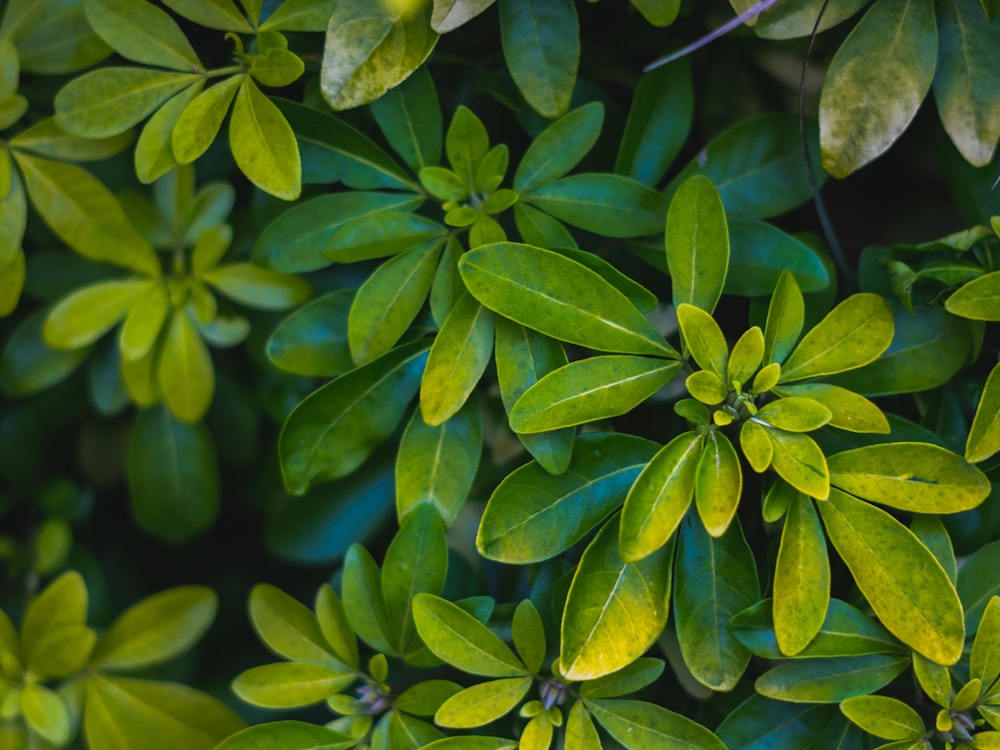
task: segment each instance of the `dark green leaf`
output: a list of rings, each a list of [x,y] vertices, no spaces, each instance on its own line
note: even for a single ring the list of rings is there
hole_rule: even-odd
[[[494,491],[481,520],[477,540],[478,551],[489,559],[520,564],[544,560],[560,553],[578,541],[621,503],[634,480],[656,450],[656,444],[639,438],[621,434],[580,436],[573,459],[565,473],[553,476],[533,462],[517,469],[506,477]]]
[[[693,110],[693,88],[689,64],[684,59],[653,71],[642,78],[635,89],[631,107],[615,165],[615,172],[632,178],[654,188],[669,168],[688,135],[691,125]]]
[[[729,618],[757,601],[760,589],[752,553],[744,538],[738,520],[734,521],[723,536],[714,539],[707,533],[698,518],[689,513],[679,532],[674,593],[674,609],[677,634],[685,664],[698,681],[715,690],[729,690],[735,686],[749,663],[750,654],[728,629]]]
[[[717,734],[731,750],[782,750],[786,748],[807,748],[818,750],[859,750],[863,747],[861,731],[844,719],[835,706],[816,704],[799,704],[774,700],[754,693],[726,717],[717,729]]]
[[[425,343],[414,343],[394,350],[375,361],[350,372],[322,387],[301,402],[285,421],[279,442],[279,450],[285,484],[293,493],[302,494],[314,482],[345,476],[359,466],[376,446],[392,433],[402,417],[403,410],[418,388],[425,361]]]
[[[441,424],[434,427],[427,425],[419,411],[415,410],[403,435],[397,454],[395,468],[397,514],[401,522],[423,504],[432,504],[446,525],[450,527],[467,498],[479,465],[483,439],[479,401],[471,398],[459,412]]]
[[[663,231],[668,206],[667,199],[661,194],[630,178],[618,175],[593,173],[569,176],[539,187],[523,198],[532,205],[573,226],[607,237],[624,238],[656,234]]]
[[[724,750],[726,746],[717,736],[704,727],[685,717],[654,704],[632,700],[596,699],[586,701],[586,706],[601,726],[628,750],[655,750],[659,748],[690,748],[694,750]]]
[[[815,292],[827,288],[830,283],[830,276],[822,260],[813,249],[803,242],[764,222],[749,220],[732,220],[729,224],[730,252],[728,273],[726,277],[725,293],[752,297],[769,295],[774,289],[781,275],[785,270],[794,276],[801,290],[808,292]]]
[[[216,516],[219,500],[219,480],[215,447],[210,434],[203,424],[187,424],[177,420],[164,405],[140,411],[133,430],[129,462],[129,492],[137,524],[150,534],[174,543],[187,541],[207,528]]]
[[[519,90],[530,105],[544,117],[555,118],[567,110],[574,87],[580,54],[579,23],[575,7],[571,0],[498,0],[502,46],[507,66]]]
[[[513,188],[520,193],[525,194],[564,176],[576,166],[594,145],[600,133],[604,114],[603,106],[598,102],[593,102],[568,113],[550,125],[536,137],[525,153],[515,174]]]
[[[301,307],[282,321],[267,340],[266,351],[269,360],[280,369],[297,374],[315,376],[333,376],[354,368],[348,344],[348,315],[355,292],[351,290],[339,290],[322,296]]]
[[[819,659],[798,659],[787,662],[766,672],[754,682],[758,693],[767,697],[798,703],[837,703],[851,697],[872,693],[889,683],[906,668],[908,661],[907,657],[877,654]]]
[[[426,68],[422,67],[398,86],[391,89],[372,103],[371,110],[381,131],[392,146],[415,173],[426,167],[439,164],[441,157],[442,135],[442,116],[434,84]]]
[[[86,0],[83,4],[85,8],[87,19],[94,31],[120,55],[135,62],[187,72],[200,69],[200,61],[183,32],[168,14],[144,0]]]

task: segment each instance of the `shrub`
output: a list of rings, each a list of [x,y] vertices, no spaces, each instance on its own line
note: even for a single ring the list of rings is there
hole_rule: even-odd
[[[0,315],[0,560],[0,749],[243,750],[370,747],[379,750],[872,748],[1000,747],[1000,506],[993,486],[1000,449],[1000,369],[994,323],[1000,320],[1000,199],[992,166],[1000,129],[1000,38],[996,2],[769,0],[700,9],[669,0],[592,5],[550,0],[9,0],[0,27]],[[725,39],[698,38],[717,23]]]

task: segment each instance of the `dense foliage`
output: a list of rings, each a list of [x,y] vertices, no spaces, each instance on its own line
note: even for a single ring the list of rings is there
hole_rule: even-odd
[[[0,750],[312,750],[340,748],[470,750],[1000,748],[1000,407],[1000,199],[994,155],[1000,134],[1000,10],[998,0],[731,0],[731,6],[660,0],[160,0],[7,0],[0,32]]]

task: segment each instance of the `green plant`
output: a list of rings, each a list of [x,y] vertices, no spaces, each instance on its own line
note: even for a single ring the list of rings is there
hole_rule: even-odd
[[[999,74],[995,3],[876,0],[849,30],[864,1],[732,3],[747,27],[641,75],[670,39],[694,39],[731,13],[664,0],[594,5],[548,0],[10,0],[0,21],[0,128],[15,128],[0,155],[0,542],[0,747],[5,749],[188,750],[667,748],[988,748],[1000,746],[997,691],[1000,380],[996,342],[1000,192],[993,192]],[[932,87],[939,117],[919,115]]]

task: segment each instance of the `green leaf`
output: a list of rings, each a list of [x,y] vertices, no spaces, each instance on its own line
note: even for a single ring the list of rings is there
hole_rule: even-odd
[[[435,714],[434,720],[437,725],[450,728],[470,728],[482,726],[496,720],[511,711],[523,700],[533,682],[530,676],[500,679],[477,684],[463,690],[448,698]]]
[[[717,538],[725,533],[735,515],[742,492],[742,474],[737,453],[728,438],[720,430],[711,430],[706,433],[696,470],[694,482],[695,501],[698,515],[710,535]]]
[[[955,454],[940,447],[924,443],[887,443],[842,452],[830,457],[828,462],[832,484],[842,490],[867,500],[903,510],[920,513],[952,513],[978,506],[989,494],[991,487],[989,480],[977,469]]]
[[[691,127],[693,111],[693,86],[689,64],[683,59],[670,65],[659,68],[643,76],[634,90],[632,102],[616,161],[615,172],[632,178],[654,188],[669,168],[687,137]]]
[[[187,424],[175,418],[167,408],[159,406],[139,411],[133,431],[129,455],[129,492],[134,516],[139,527],[164,540],[176,543],[187,541],[208,527],[215,519],[219,502],[219,479],[215,447],[210,432],[201,424]]]
[[[541,618],[530,599],[525,599],[516,607],[512,620],[512,636],[517,652],[527,667],[531,672],[538,673],[542,668],[546,652],[545,634]]]
[[[499,484],[490,498],[480,523],[476,544],[480,554],[492,560],[523,564],[548,559],[569,548],[611,513],[621,503],[633,482],[658,448],[655,444],[640,438],[622,434],[592,434],[579,437],[574,455],[565,473],[550,475],[538,464],[533,462],[514,470]]]
[[[665,239],[667,263],[671,280],[673,300],[675,306],[687,303],[710,313],[714,310],[725,286],[730,250],[725,210],[718,192],[710,180],[703,176],[696,175],[684,181],[671,200],[666,222]]]
[[[733,346],[727,365],[726,383],[738,383],[742,388],[758,370],[763,360],[764,348],[764,340],[762,330],[757,326],[753,326],[744,333]]]
[[[205,153],[214,141],[237,93],[246,78],[246,74],[237,74],[228,77],[219,83],[197,94],[185,107],[176,119],[170,135],[170,143],[174,158],[179,164],[188,164],[193,162]]]
[[[774,390],[782,398],[799,397],[812,400],[826,407],[831,413],[829,426],[860,433],[875,433],[888,434],[890,430],[889,422],[879,408],[869,400],[851,391],[837,386],[819,383],[782,386]]]
[[[821,629],[826,618],[830,595],[830,569],[825,538],[812,499],[799,497],[792,501],[786,515],[775,569],[773,592],[773,615],[776,638],[782,653],[792,656],[802,651]]]
[[[55,97],[56,123],[66,132],[80,137],[103,138],[118,135],[145,119],[174,95],[201,79],[199,75],[191,73],[170,72],[152,69],[131,67],[107,67],[92,71],[74,79],[61,89]]]
[[[34,207],[58,236],[80,254],[92,260],[107,262],[157,278],[161,272],[161,264],[152,247],[130,224],[120,204],[105,187],[81,167],[15,152],[16,160],[22,171],[29,196]]]
[[[501,38],[505,61],[517,87],[531,107],[547,118],[558,117],[567,110],[576,80],[576,73],[580,55],[579,22],[574,4],[569,0],[499,0]]]
[[[296,708],[318,703],[345,688],[357,679],[354,673],[306,663],[282,662],[253,668],[238,675],[232,682],[232,690],[242,700],[252,705],[267,708]]]
[[[953,585],[957,582],[957,562],[948,531],[938,516],[921,514],[915,514],[912,519],[909,528],[932,553],[945,570]]]
[[[782,430],[793,432],[808,432],[818,429],[829,422],[832,416],[831,411],[818,401],[806,397],[790,396],[768,403],[759,410],[755,419]]]
[[[283,720],[252,726],[229,736],[217,746],[215,750],[260,750],[268,745],[286,750],[345,750],[356,745],[356,740],[346,735],[328,728],[314,724],[288,720]]]
[[[676,353],[624,295],[593,271],[559,254],[527,245],[503,242],[480,247],[465,254],[458,265],[469,290],[482,304],[501,315],[555,338],[604,351],[676,357]]]
[[[560,179],[538,188],[523,197],[525,201],[568,224],[606,237],[627,238],[658,234],[664,229],[668,205],[667,199],[660,193],[630,178],[619,175],[591,173],[574,175]]]
[[[621,292],[644,314],[654,310],[659,303],[655,295],[643,286],[630,278],[598,255],[573,247],[556,247],[553,251],[576,261],[597,273]]]
[[[972,648],[969,665],[970,669],[970,679],[981,679],[981,684],[990,689],[1000,675],[1000,619],[1000,597],[995,596],[990,599],[983,612]]]
[[[714,374],[723,384],[727,373],[729,350],[725,337],[712,315],[701,308],[688,303],[680,303],[676,312],[679,326],[690,355],[701,368]]]
[[[436,679],[432,679],[417,683],[407,688],[397,696],[394,702],[394,706],[397,710],[416,716],[433,716],[441,705],[449,698],[461,690],[461,686],[451,681]]]
[[[820,500],[826,500],[830,490],[830,480],[827,462],[822,451],[813,439],[806,435],[768,427],[767,434],[773,445],[772,466],[778,475],[796,489],[805,494]]]
[[[354,360],[359,364],[363,364],[382,355],[398,342],[416,317],[431,288],[439,256],[444,243],[432,240],[396,256],[379,267],[358,290],[351,308],[348,326],[348,338]]]
[[[442,131],[442,115],[435,87],[426,67],[421,67],[401,84],[391,89],[371,104],[371,110],[381,131],[389,143],[413,171],[417,172],[426,167],[439,164],[441,157]]]
[[[353,669],[358,669],[359,661],[357,639],[350,624],[343,604],[328,584],[323,584],[316,593],[315,610],[317,622],[328,646],[343,664]]]
[[[301,303],[311,294],[311,287],[307,282],[295,276],[276,271],[260,268],[250,263],[235,263],[215,268],[203,274],[203,278],[226,296],[242,304],[259,309],[270,310],[283,310]]]
[[[38,21],[16,44],[23,72],[51,75],[74,73],[92,66],[104,60],[111,52],[110,48],[94,33],[87,20],[82,2],[77,2],[57,4],[37,3],[42,12]]]
[[[396,653],[391,642],[389,615],[382,589],[382,579],[377,565],[366,549],[356,542],[350,545],[345,556],[342,589],[345,612],[350,625],[360,638],[377,651],[387,653]]]
[[[865,695],[847,699],[840,703],[841,712],[868,733],[880,738],[891,740],[916,739],[925,735],[926,728],[919,714],[903,702],[887,696]]]
[[[582,698],[614,698],[636,692],[653,683],[663,673],[665,664],[663,660],[650,657],[641,657],[624,668],[603,677],[593,680],[589,680],[580,686],[579,693]]]
[[[12,147],[31,151],[42,156],[60,160],[79,161],[103,160],[119,154],[128,148],[134,137],[134,133],[128,132],[110,138],[98,139],[83,138],[66,133],[56,123],[54,118],[48,118],[37,122],[19,133],[8,141]]]
[[[230,119],[229,136],[230,149],[237,165],[252,183],[265,192],[285,200],[293,200],[299,197],[301,190],[301,165],[299,151],[294,132],[282,113],[259,89],[251,79],[245,78],[237,94]]]
[[[871,7],[837,51],[828,69],[820,100],[820,125],[823,168],[834,177],[842,178],[862,167],[886,151],[911,122],[931,85],[937,60],[938,40],[933,3],[928,0],[880,0]]]
[[[87,678],[84,723],[85,733],[89,747],[125,748],[133,737],[143,737],[143,745],[150,750],[166,750],[183,746],[191,750],[212,750],[222,740],[246,725],[240,718],[220,702],[201,692],[180,684],[112,677],[94,673]]]
[[[768,434],[768,430],[756,421],[748,420],[743,423],[740,430],[740,446],[743,453],[751,467],[756,473],[763,473],[772,463],[774,452],[774,448]],[[771,520],[767,502],[765,498],[765,520]],[[767,497],[771,497],[770,491]],[[780,512],[784,514],[784,509]]]
[[[168,100],[152,116],[144,127],[137,141],[135,151],[135,168],[138,179],[145,184],[151,184],[165,175],[177,165],[172,143],[172,134],[178,120],[189,103],[202,92],[203,82],[199,80]]]
[[[894,328],[889,304],[877,294],[854,294],[839,304],[804,336],[782,367],[780,383],[784,383],[851,370],[872,362],[887,349],[892,341]]]
[[[253,260],[260,266],[290,273],[301,273],[325,267],[331,262],[325,258],[325,250],[332,238],[341,227],[353,221],[378,214],[392,214],[414,210],[422,201],[420,197],[388,193],[362,192],[346,192],[321,196],[302,202],[283,214],[260,233],[252,253]]]
[[[804,242],[762,221],[734,219],[729,222],[730,255],[727,282],[724,290],[726,294],[755,297],[770,295],[784,270],[793,274],[802,290],[815,293],[830,286],[830,274],[822,259],[813,248]]]
[[[681,367],[681,363],[628,355],[609,355],[585,358],[566,365],[547,374],[520,396],[510,412],[510,426],[517,433],[535,433],[558,429],[625,414],[647,399],[671,380]]]
[[[985,383],[968,436],[965,448],[965,459],[972,463],[978,463],[986,460],[1000,450],[1000,365],[993,368]]]
[[[90,665],[105,670],[127,670],[150,665],[171,659],[189,649],[203,635],[215,617],[217,598],[212,590],[202,586],[181,586],[149,596],[131,607],[118,617],[102,635],[91,658]]]
[[[892,343],[876,361],[860,369],[834,377],[830,382],[868,396],[922,391],[942,385],[950,380],[963,366],[969,357],[971,346],[968,323],[948,313],[937,306],[919,309],[912,314],[895,301],[892,305],[894,321],[894,332]]]
[[[541,247],[562,249],[577,247],[576,242],[570,233],[559,221],[545,213],[520,201],[514,205],[513,212],[518,232],[524,243]]]
[[[438,36],[430,27],[431,8],[425,5],[411,7],[410,12],[398,14],[389,5],[373,4],[364,0],[342,0],[334,6],[327,30],[320,80],[321,93],[333,110],[348,109],[372,102],[403,81],[421,65],[435,46]]]
[[[516,741],[496,737],[474,736],[467,736],[448,737],[438,740],[424,746],[421,750],[514,750],[517,746]]]
[[[602,746],[600,737],[589,713],[581,700],[573,703],[566,722],[564,739],[565,747],[572,748],[576,750],[601,750]]]
[[[496,320],[495,351],[495,361],[502,402],[508,414],[522,394],[546,374],[566,364],[566,356],[561,344],[551,338],[501,317]],[[517,436],[542,467],[551,474],[561,474],[570,462],[575,431],[571,427],[552,432]]]
[[[325,183],[340,180],[347,186],[355,190],[368,190],[385,187],[420,193],[421,187],[398,164],[366,135],[344,122],[306,106],[282,99],[275,99],[276,103],[295,133],[302,159],[304,181]],[[402,196],[381,196],[399,201]],[[345,201],[351,193],[340,196]],[[409,201],[414,196],[405,196]]]
[[[671,184],[678,184],[693,174],[702,174],[710,179],[718,189],[728,217],[732,219],[767,218],[783,214],[811,198],[812,192],[802,153],[798,116],[788,113],[762,115],[739,123],[712,140]],[[806,127],[813,163],[818,161],[815,122],[807,120]]]
[[[420,410],[427,425],[438,426],[460,410],[479,381],[492,356],[494,339],[494,316],[492,311],[483,306],[468,293],[456,302],[432,344],[420,386]]]
[[[91,344],[120,322],[140,297],[150,292],[157,283],[150,280],[129,279],[107,281],[81,288],[59,302],[48,314],[43,331],[46,343],[57,349],[76,349]]]
[[[57,746],[65,745],[71,737],[71,719],[65,702],[59,695],[48,688],[34,682],[26,682],[21,690],[20,706],[25,722],[32,731]]]
[[[514,178],[513,188],[519,193],[525,194],[564,176],[572,170],[594,146],[600,133],[603,122],[604,108],[599,102],[592,102],[566,114],[550,125],[534,139],[522,158]]]
[[[945,308],[953,314],[974,320],[982,320],[993,321],[1000,320],[1000,270],[979,277],[963,285],[955,292],[949,296],[945,302]]]
[[[198,57],[181,29],[166,12],[143,0],[85,0],[84,5],[88,22],[97,34],[119,54],[134,62],[186,72],[193,72],[202,67]]]
[[[781,4],[771,7],[759,16],[754,31],[757,36],[766,39],[787,39],[810,36],[816,26],[820,8],[823,4],[823,0],[808,0],[797,4]],[[866,3],[861,0],[833,0],[828,3],[817,30],[821,32],[838,24],[857,13]]]
[[[453,171],[468,188],[472,189],[476,182],[475,177],[479,167],[489,152],[489,136],[481,120],[465,106],[460,105],[455,112],[446,134],[445,147],[449,163]]]
[[[348,316],[355,290],[339,290],[322,296],[304,305],[283,320],[267,340],[266,351],[269,361],[280,369],[297,374],[315,376],[332,376],[348,371],[354,367],[348,344]]]
[[[444,586],[448,563],[448,548],[444,526],[436,510],[425,504],[414,509],[402,523],[400,529],[386,551],[381,574],[382,589],[387,611],[390,634],[401,653],[407,652],[416,632],[411,618],[411,601],[417,593],[440,594]]]
[[[743,535],[737,518],[722,537],[710,537],[698,519],[689,514],[679,531],[674,592],[675,625],[684,663],[699,682],[715,690],[730,690],[736,685],[749,663],[750,654],[728,629],[729,618],[758,600],[760,589],[752,553]]]
[[[314,482],[345,476],[358,467],[376,446],[392,433],[401,419],[403,410],[418,389],[424,365],[426,344],[415,343],[392,350],[382,357],[342,376],[309,395],[291,412],[284,424],[279,441],[279,451],[285,485],[292,493],[301,494]]]
[[[417,595],[413,602],[413,613],[418,633],[431,652],[447,663],[463,671],[482,676],[493,677],[520,677],[526,674],[526,667],[503,642],[485,625],[456,605],[444,599],[426,593]]]
[[[399,253],[422,245],[428,242],[436,242],[445,239],[446,229],[441,223],[404,211],[386,211],[379,214],[367,214],[340,225],[327,240],[323,249],[323,254],[327,260],[338,263],[345,263],[382,257]]]
[[[565,678],[572,681],[596,679],[624,668],[641,656],[663,631],[668,617],[672,564],[674,549],[672,543],[636,563],[623,562],[618,553],[618,523],[615,518],[605,526],[583,553],[568,592],[561,623],[560,671]]]
[[[86,585],[81,575],[73,570],[61,575],[49,584],[31,600],[25,611],[21,626],[21,652],[25,666],[37,674],[53,678],[65,677],[81,669],[86,664],[96,639],[95,634],[86,627],[88,596]]]
[[[838,703],[849,698],[875,692],[890,682],[906,668],[908,661],[907,657],[895,655],[871,654],[859,656],[816,659],[800,658],[786,662],[766,672],[755,681],[755,689],[762,695],[780,700],[801,703]]]
[[[483,441],[483,431],[478,400],[472,399],[456,414],[438,426],[428,426],[418,410],[414,412],[404,433],[396,456],[395,473],[397,514],[401,522],[424,504],[432,504],[447,527],[451,525],[468,496],[479,464]]]
[[[1000,134],[1000,75],[997,71],[998,58],[996,50],[1000,40],[1000,27],[995,27],[982,11],[981,5],[973,0],[949,0],[936,6],[940,49],[933,85],[935,100],[941,120],[952,141],[968,162],[975,166],[985,166],[991,162]]]
[[[694,750],[724,750],[725,746],[717,736],[704,727],[685,717],[654,704],[632,700],[597,699],[584,702],[593,716],[611,736],[629,750],[654,750],[658,748],[690,748]]]
[[[203,417],[212,400],[215,384],[214,368],[210,354],[187,308],[173,310],[167,325],[163,341],[159,351],[157,374],[164,398],[174,416],[187,423],[197,422]]]
[[[222,31],[229,31],[241,33],[248,33],[252,30],[246,19],[231,0],[165,0],[164,4],[180,15],[202,26]]]
[[[728,715],[718,727],[717,734],[731,750],[774,750],[807,747],[811,744],[819,750],[844,750],[864,747],[861,731],[843,718],[835,706],[816,704],[799,704],[769,699],[757,694],[752,694]]]
[[[961,604],[945,571],[933,556],[908,529],[885,512],[834,488],[828,501],[819,506],[829,537],[877,616],[892,633],[926,657],[941,664],[954,664],[960,657],[965,634]]]
[[[341,666],[341,662],[334,656],[323,634],[316,616],[305,606],[276,587],[269,584],[258,584],[252,589],[249,599],[249,614],[255,630],[263,642],[276,654],[292,661],[333,668]]]
[[[270,87],[283,87],[288,86],[298,79],[304,72],[304,62],[298,55],[286,49],[279,47],[274,47],[267,50],[265,54],[253,56],[248,73],[257,81],[263,85]]]
[[[491,6],[495,0],[434,0],[431,26],[438,34],[444,34],[452,31],[467,23]]]
[[[690,506],[694,494],[696,471],[702,452],[703,439],[700,433],[689,431],[674,438],[658,452],[643,469],[629,490],[622,510],[619,540],[621,558],[629,563],[643,559],[664,545],[673,535]]]
[[[44,343],[42,329],[48,313],[48,309],[42,309],[27,318],[14,331],[6,341],[0,360],[0,385],[8,395],[21,396],[41,391],[63,380],[71,374],[90,353],[88,348],[65,351],[54,350]]]
[[[765,348],[764,363],[783,363],[794,347],[804,325],[804,299],[794,275],[784,270],[780,274],[769,306],[764,333]]]
[[[910,652],[871,616],[837,599],[830,599],[825,618],[819,631],[812,641],[797,654],[797,658],[858,656],[870,654],[889,654],[900,656]],[[754,606],[735,615],[730,621],[730,632],[755,655],[772,660],[781,659],[785,656],[778,647],[772,616],[772,599],[765,599]]]
[[[699,370],[694,372],[685,379],[685,387],[690,395],[703,404],[712,405],[722,404],[727,398],[729,394],[729,390],[717,374],[707,370]]]

